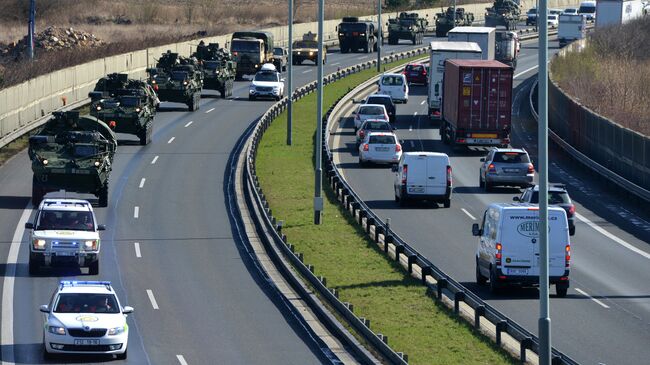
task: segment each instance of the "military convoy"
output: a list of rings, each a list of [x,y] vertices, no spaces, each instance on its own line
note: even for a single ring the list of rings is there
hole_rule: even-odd
[[[28,154],[32,164],[33,177],[32,192],[32,205],[38,206],[47,192],[62,190],[93,194],[98,197],[98,206],[106,207],[108,202],[109,176],[112,168],[114,155],[117,147],[117,141],[114,132],[103,121],[91,116],[80,116],[78,111],[54,112],[53,117],[44,124],[29,140]]]
[[[377,50],[378,28],[374,22],[359,20],[359,17],[343,17],[341,22],[337,27],[339,43],[341,53],[356,52],[360,51],[364,53],[370,53]]]
[[[454,28],[458,26],[471,26],[475,19],[474,15],[473,13],[465,12],[465,9],[457,7],[456,10],[455,23],[454,20],[454,7],[448,7],[446,11],[436,14],[436,26],[435,30],[436,32],[436,37],[442,37],[446,36],[449,31]]]
[[[424,34],[428,25],[428,20],[424,18],[420,18],[417,13],[411,13],[401,12],[397,18],[389,19],[388,28],[388,45],[396,45],[400,40],[404,39],[412,42],[413,45],[419,44],[423,43]]]
[[[272,33],[265,31],[241,31],[232,33],[231,50],[236,62],[236,80],[241,80],[244,75],[254,74],[259,71],[262,65],[266,63],[273,63],[273,55],[274,43]]]
[[[515,30],[520,17],[521,10],[519,6],[514,0],[495,0],[493,6],[486,9],[485,20],[485,27],[493,27],[502,26],[506,28],[506,30]]]
[[[232,96],[236,70],[236,64],[230,51],[225,48],[220,48],[218,43],[210,43],[206,46],[202,40],[197,47],[196,52],[191,56],[198,60],[201,67],[201,71],[203,75],[203,88],[213,90],[219,91],[222,98],[224,98]]]
[[[149,68],[146,70],[149,76],[147,81],[153,88],[161,101],[165,101],[183,103],[188,106],[189,111],[199,110],[201,94],[203,86],[203,77],[199,63],[195,58],[187,58],[168,51],[157,61],[156,68]]]
[[[304,60],[310,60],[316,65],[319,58],[318,51],[318,45],[317,38],[316,34],[309,32],[303,35],[302,40],[295,41],[292,46],[293,46],[292,57],[292,65],[301,65]],[[326,52],[324,52],[321,58],[324,65],[326,62]]]

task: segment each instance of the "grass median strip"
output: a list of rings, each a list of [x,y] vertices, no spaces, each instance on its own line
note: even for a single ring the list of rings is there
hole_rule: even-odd
[[[427,296],[426,288],[410,276],[399,266],[385,257],[337,203],[329,186],[324,184],[325,202],[323,222],[320,226],[313,225],[314,152],[316,92],[294,103],[293,134],[293,146],[286,146],[286,113],[281,114],[264,135],[258,149],[256,170],[263,190],[276,217],[285,221],[283,231],[299,252],[303,252],[305,262],[314,265],[316,274],[327,278],[328,286],[337,289],[341,300],[352,303],[356,314],[370,320],[372,331],[388,336],[390,346],[409,355],[410,364],[490,364],[517,363],[506,352],[500,349],[462,320],[455,318],[448,308]],[[377,74],[375,70],[368,70],[348,77],[325,87],[323,107],[325,111],[340,97],[360,83]],[[410,60],[386,65],[387,70]]]

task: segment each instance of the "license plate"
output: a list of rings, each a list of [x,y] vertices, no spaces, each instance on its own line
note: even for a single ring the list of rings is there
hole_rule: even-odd
[[[353,32],[352,34],[353,36],[357,36],[360,34],[357,32]]]
[[[473,135],[472,133],[472,138],[476,138],[491,139],[497,138],[497,134],[493,133],[474,133]]]
[[[56,252],[56,256],[74,256],[75,254],[74,252],[70,252],[64,251],[62,252]]]
[[[424,192],[424,188],[422,187],[411,187],[413,188],[409,188],[409,192],[414,193],[422,193]]]
[[[490,139],[470,139],[467,141],[471,141],[471,143],[480,144],[492,144],[494,141]]]
[[[416,76],[420,75],[416,72],[413,72],[409,74],[412,76]]]
[[[377,151],[384,152],[389,150],[389,148],[387,147],[375,147],[375,151]]]
[[[89,345],[99,345],[100,341],[97,339],[75,339],[74,342],[75,345],[82,345],[80,346]]]
[[[515,173],[519,172],[519,169],[510,168],[506,168],[505,167],[504,172],[511,173]]]
[[[509,271],[509,275],[527,275],[528,273],[528,269],[526,268],[510,268]]]

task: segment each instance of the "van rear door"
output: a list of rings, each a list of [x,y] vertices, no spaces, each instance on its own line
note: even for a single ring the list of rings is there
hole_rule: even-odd
[[[414,156],[410,156],[404,161],[404,165],[408,165],[407,178],[407,193],[411,195],[419,195],[426,194],[426,188],[428,183],[427,164],[428,155],[416,155]]]
[[[427,173],[426,188],[426,194],[431,195],[443,195],[446,193],[447,183],[447,170],[448,162],[446,156],[429,156],[426,160]]]
[[[554,207],[549,207],[549,276],[563,276],[566,269],[565,262],[565,254],[566,246],[570,244],[568,228],[568,223],[566,213],[562,208]]]
[[[538,257],[539,253],[538,236],[539,217],[538,210],[524,207],[520,209],[505,209],[501,224],[501,235],[500,239],[502,246],[502,258],[503,271],[505,275],[531,276],[539,275]]]

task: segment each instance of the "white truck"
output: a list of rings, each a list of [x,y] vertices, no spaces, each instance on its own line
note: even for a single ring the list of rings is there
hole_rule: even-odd
[[[448,42],[473,42],[477,43],[483,52],[482,59],[485,60],[495,60],[495,48],[496,28],[490,27],[476,27],[465,26],[461,27],[456,27],[448,32]]]
[[[427,101],[428,103],[428,114],[431,119],[440,119],[442,115],[442,108],[443,82],[445,63],[446,59],[482,59],[483,53],[478,44],[473,42],[443,42],[435,41],[430,43],[430,66]]]
[[[620,25],[640,17],[643,15],[644,3],[640,0],[597,0],[596,11],[598,15],[596,19],[596,28],[600,27],[614,25]]]
[[[559,18],[558,38],[560,47],[564,47],[569,43],[586,37],[586,17],[579,14],[561,14]]]

